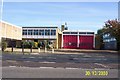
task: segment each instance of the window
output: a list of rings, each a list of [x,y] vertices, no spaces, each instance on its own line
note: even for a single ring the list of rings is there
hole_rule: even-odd
[[[56,35],[56,30],[51,30],[51,35]]]
[[[27,30],[23,30],[22,34],[25,35],[27,35]]]
[[[45,35],[50,35],[50,30],[45,30]]]
[[[44,35],[44,30],[39,30],[39,35]]]
[[[32,34],[33,30],[28,30],[28,35],[32,35],[33,33]]]
[[[86,32],[79,32],[79,34],[86,34]]]
[[[70,32],[63,32],[63,34],[70,34]]]
[[[34,30],[34,35],[38,35],[38,30]]]
[[[77,34],[77,32],[71,32],[71,34]]]
[[[87,32],[87,34],[94,34],[94,32]]]

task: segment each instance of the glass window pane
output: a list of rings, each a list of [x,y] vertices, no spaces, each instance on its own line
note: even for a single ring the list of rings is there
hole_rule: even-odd
[[[56,30],[51,30],[51,35],[56,35]]]
[[[79,32],[79,34],[86,34],[86,32]]]
[[[87,32],[87,34],[94,34],[94,32]]]
[[[32,35],[33,33],[32,34],[33,30],[28,30],[28,35]]]
[[[50,30],[45,30],[45,35],[50,35]]]
[[[44,35],[44,30],[39,30],[39,35]]]
[[[34,35],[38,35],[38,30],[34,30]]]
[[[70,34],[70,32],[63,32],[63,34]]]
[[[22,34],[25,35],[27,35],[27,30],[23,30]]]
[[[71,34],[77,34],[77,32],[71,32]]]

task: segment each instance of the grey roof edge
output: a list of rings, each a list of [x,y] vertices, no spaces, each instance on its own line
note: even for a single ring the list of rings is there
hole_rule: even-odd
[[[43,27],[45,26],[39,27],[41,26],[37,27],[33,26],[25,27],[25,26],[21,28],[59,28],[57,27],[51,27],[53,26],[47,27]]]

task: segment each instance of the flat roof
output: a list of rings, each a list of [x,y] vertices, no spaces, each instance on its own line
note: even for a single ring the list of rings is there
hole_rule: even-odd
[[[31,26],[27,27],[21,27],[24,28],[59,28],[57,27],[51,27],[53,26],[47,27],[46,26],[44,27],[45,26],[39,27],[41,26],[38,27],[34,26],[36,27],[33,26],[29,27]]]
[[[89,30],[65,30],[62,32],[93,32],[95,31]]]
[[[8,24],[9,25],[14,26],[21,29],[23,28],[20,26],[15,25],[5,21],[0,21],[2,23]]]

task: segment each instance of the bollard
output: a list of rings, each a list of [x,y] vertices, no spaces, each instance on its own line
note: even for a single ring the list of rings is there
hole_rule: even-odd
[[[32,48],[31,46],[30,52],[32,53]]]
[[[45,46],[45,54],[47,52],[47,48]]]
[[[38,52],[40,53],[40,48],[38,48]]]
[[[13,51],[13,44],[12,46],[12,53]]]
[[[52,48],[52,53],[54,53],[54,48]]]

